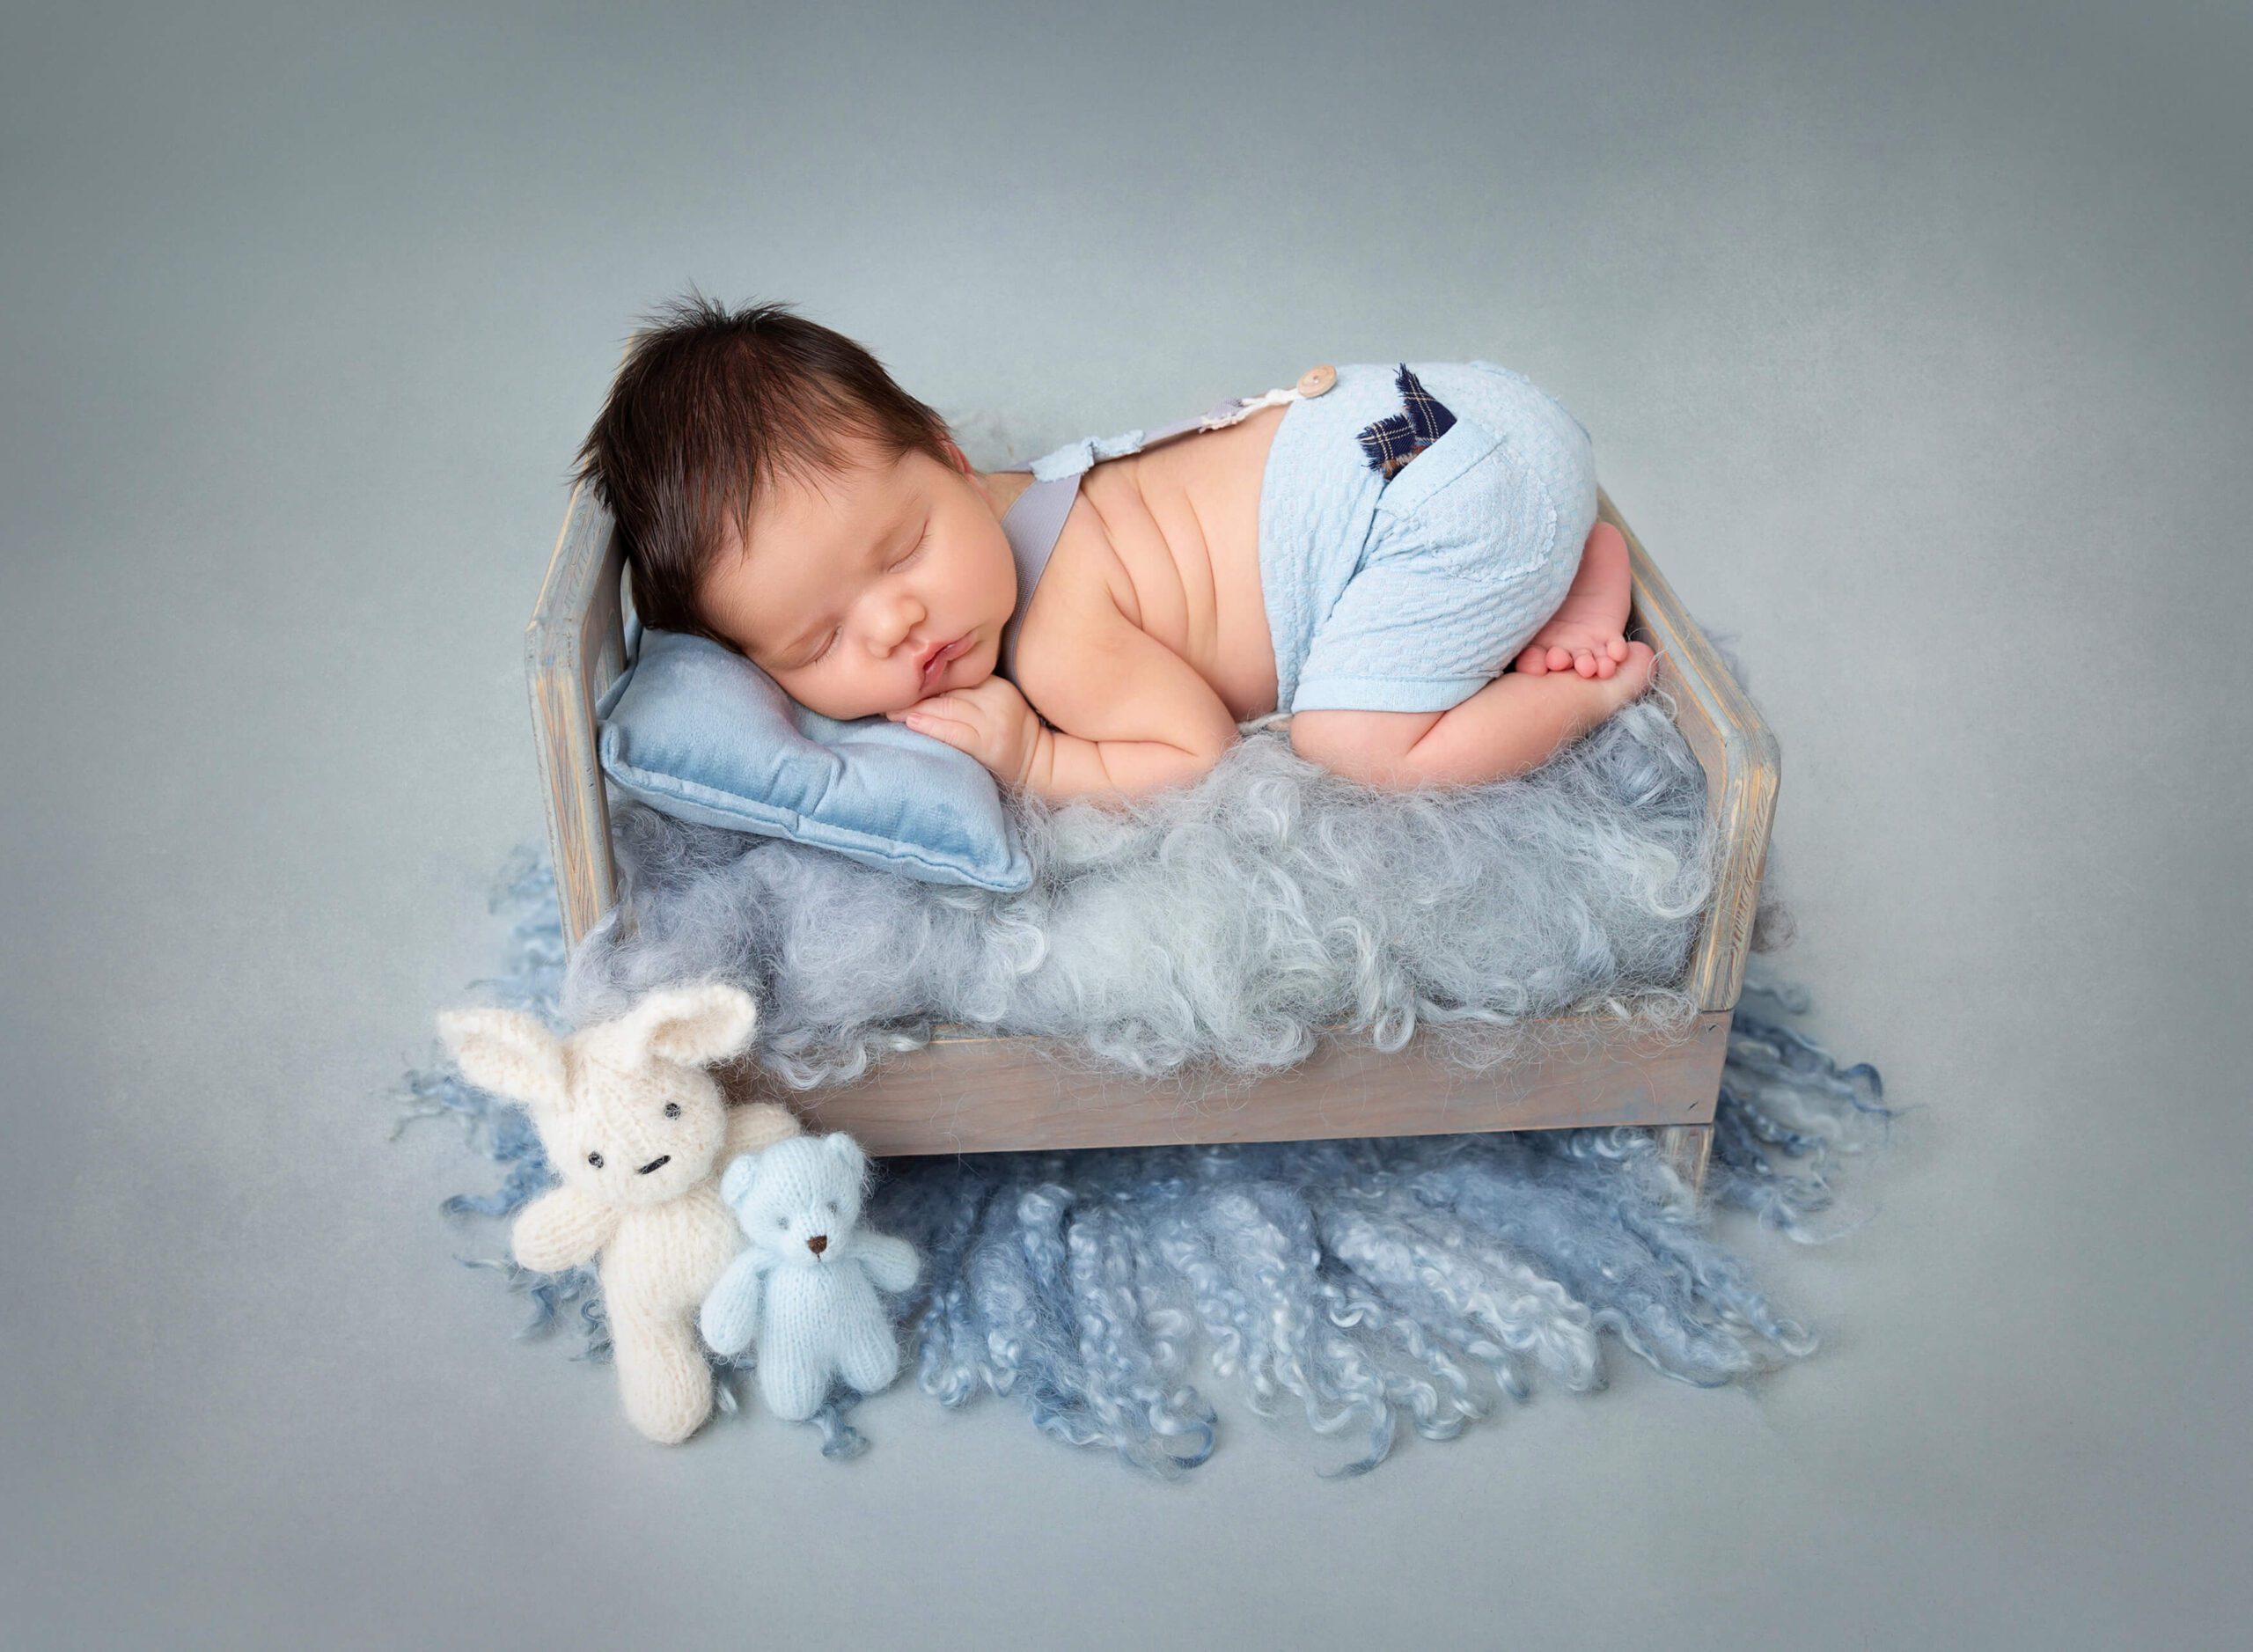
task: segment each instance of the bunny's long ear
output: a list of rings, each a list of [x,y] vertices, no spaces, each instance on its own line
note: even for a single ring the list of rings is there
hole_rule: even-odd
[[[518,1011],[493,1007],[442,1012],[437,1019],[440,1033],[466,1076],[474,1085],[535,1107],[561,1107],[568,1100],[562,1046],[556,1036],[535,1018]]]
[[[686,1066],[704,1067],[731,1060],[749,1046],[757,1025],[758,1004],[749,993],[730,984],[713,982],[688,987],[660,989],[646,995],[625,1017],[626,1025],[652,1057]]]

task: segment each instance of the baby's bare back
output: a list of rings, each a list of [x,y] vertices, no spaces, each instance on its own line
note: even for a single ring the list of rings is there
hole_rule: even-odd
[[[1067,672],[1091,635],[1090,598],[1099,598],[1190,666],[1240,723],[1276,710],[1277,677],[1259,572],[1259,511],[1266,459],[1285,408],[1266,407],[1233,426],[1185,437],[1139,453],[1098,464],[1087,472],[1024,621],[1017,643],[1020,681],[1039,682],[1043,665]],[[1068,707],[1052,708],[1028,690],[1034,709],[1058,728],[1077,734]],[[1118,693],[1132,700],[1134,684],[1118,684]]]
[[[1049,799],[1134,795],[1194,780],[1237,739],[1237,726],[1276,711],[1280,686],[1261,560],[1261,506],[1270,459],[1286,408],[1268,406],[1233,426],[1169,441],[1087,470],[1023,620],[1013,677],[963,728],[989,767]],[[1513,646],[1449,705],[1307,705],[1290,719],[1293,751],[1338,773],[1379,785],[1474,784],[1525,771],[1625,704],[1648,684],[1652,650],[1623,636],[1631,603],[1630,561],[1619,535],[1598,524],[1587,542],[1529,567],[1573,581],[1565,591],[1541,591],[1545,613],[1511,672]],[[1425,445],[1447,448],[1424,493],[1442,489],[1503,440],[1462,421]],[[1371,586],[1375,629],[1391,638],[1417,617],[1382,607],[1388,593]],[[1028,481],[1009,476],[988,493],[1003,509]],[[1403,366],[1396,376],[1404,397],[1422,390]],[[1523,378],[1474,363],[1471,368],[1523,387]],[[1483,520],[1439,525],[1483,534]],[[1484,496],[1454,500],[1459,518]],[[1572,446],[1559,408],[1553,434]],[[1400,520],[1415,520],[1416,505],[1404,500]]]

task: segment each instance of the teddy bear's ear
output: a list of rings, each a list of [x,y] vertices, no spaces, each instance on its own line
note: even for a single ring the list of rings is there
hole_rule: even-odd
[[[561,1042],[546,1026],[527,1014],[505,1009],[481,1008],[444,1012],[438,1017],[439,1032],[466,1076],[473,1084],[499,1095],[540,1108],[562,1107],[569,1097]]]
[[[865,1176],[869,1165],[866,1153],[852,1137],[840,1132],[830,1134],[821,1137],[823,1150],[833,1160],[846,1167],[856,1186]]]
[[[758,1173],[759,1156],[754,1153],[737,1156],[727,1166],[721,1181],[721,1193],[724,1202],[731,1208],[738,1208],[750,1194]]]
[[[758,1023],[757,1002],[745,990],[726,983],[710,982],[694,986],[658,989],[645,995],[625,1017],[626,1028],[651,1057],[685,1066],[706,1067],[733,1059],[749,1046]]]

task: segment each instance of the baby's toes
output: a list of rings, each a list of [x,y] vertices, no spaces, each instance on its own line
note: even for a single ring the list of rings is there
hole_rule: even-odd
[[[1561,645],[1552,644],[1547,650],[1546,662],[1549,671],[1562,672],[1574,668],[1574,658],[1572,650]]]
[[[1522,674],[1530,676],[1544,674],[1547,672],[1546,647],[1538,643],[1528,645],[1515,660],[1515,669]]]
[[[1611,661],[1617,664],[1624,664],[1629,657],[1628,644],[1624,635],[1614,635],[1606,642],[1606,650]]]

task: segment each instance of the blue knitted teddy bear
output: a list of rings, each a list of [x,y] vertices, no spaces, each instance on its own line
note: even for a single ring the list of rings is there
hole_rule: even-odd
[[[868,1173],[868,1157],[849,1135],[833,1134],[790,1139],[731,1161],[720,1189],[748,1242],[701,1303],[698,1324],[706,1342],[718,1355],[734,1355],[756,1340],[760,1391],[770,1411],[789,1420],[804,1421],[819,1410],[835,1375],[864,1394],[882,1390],[894,1380],[900,1362],[897,1337],[875,1289],[904,1292],[919,1276],[920,1259],[907,1241],[862,1230],[858,1225]]]

